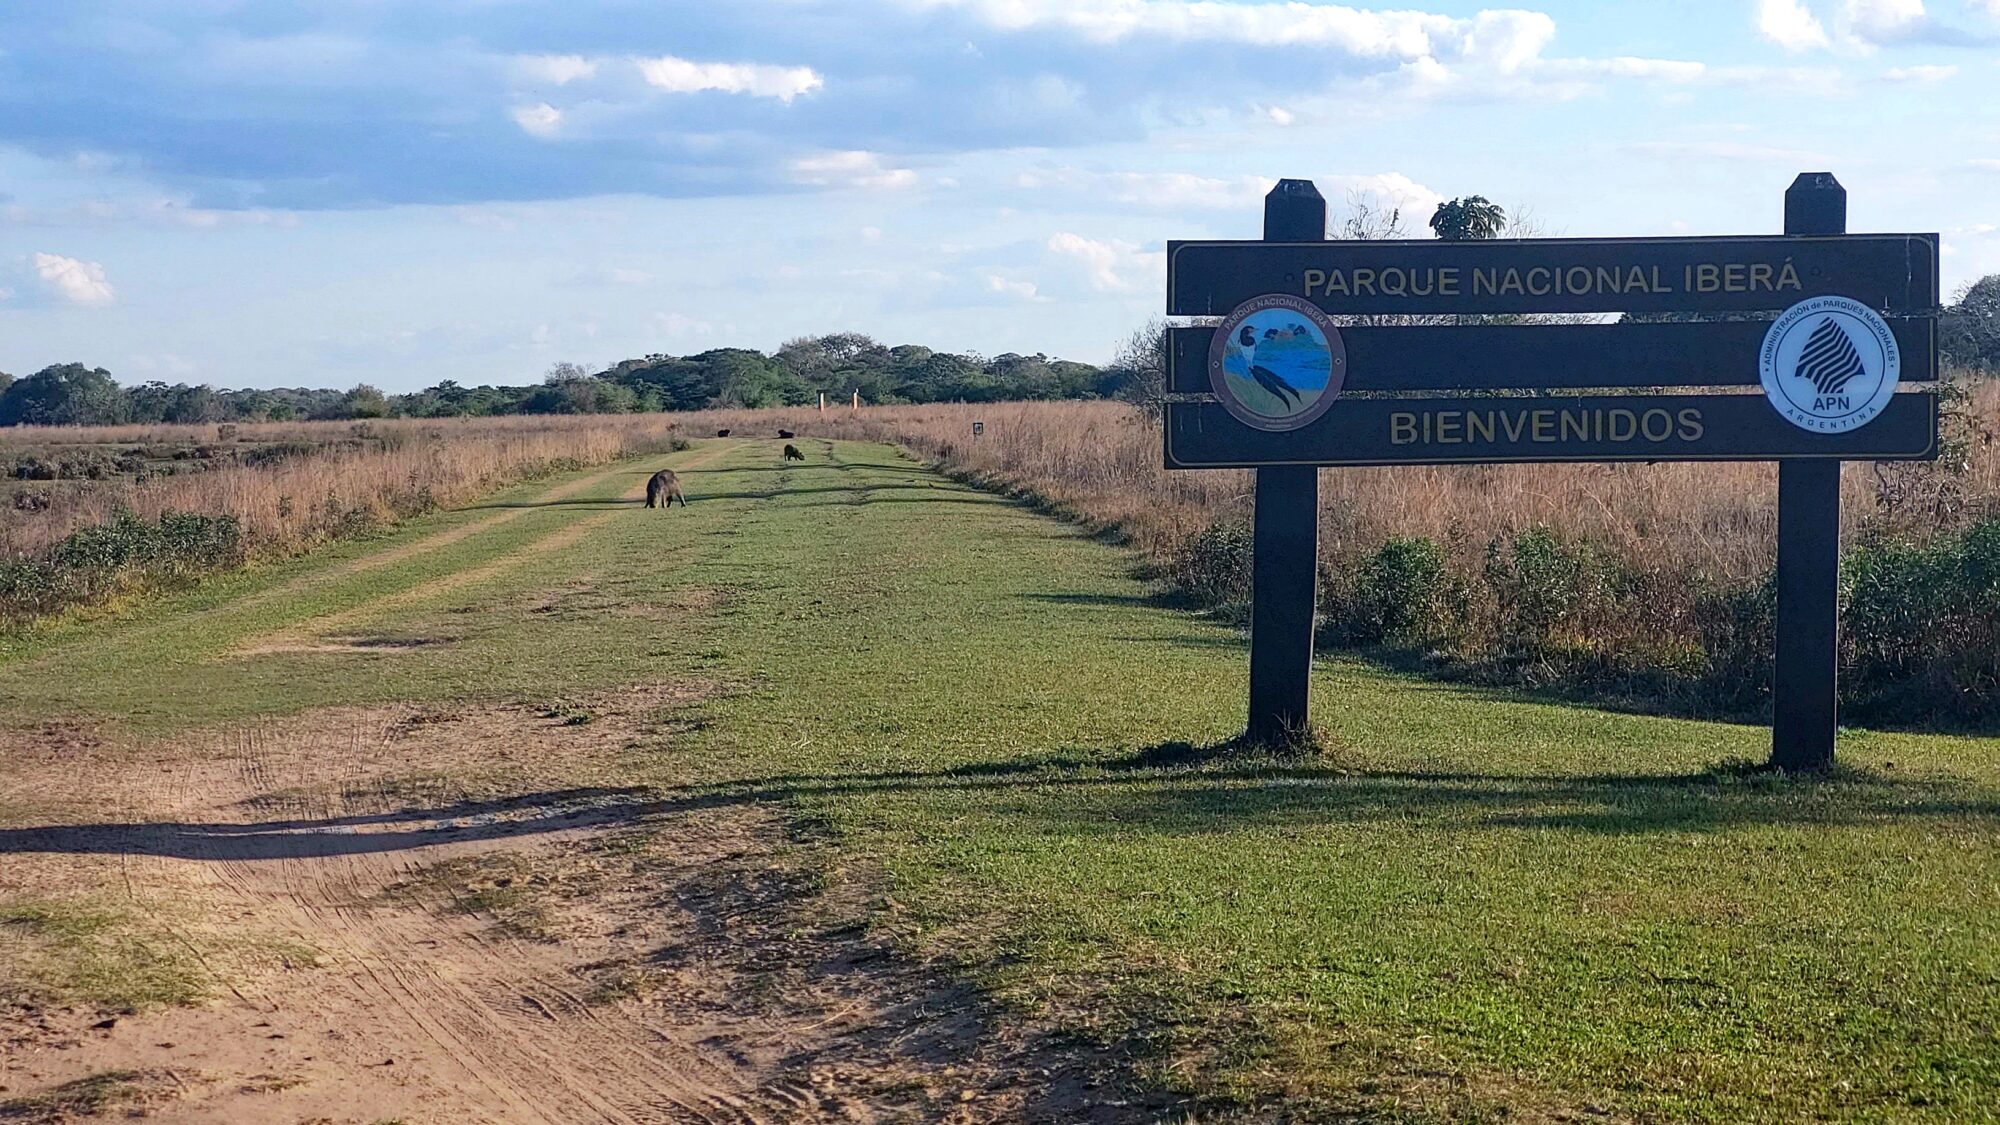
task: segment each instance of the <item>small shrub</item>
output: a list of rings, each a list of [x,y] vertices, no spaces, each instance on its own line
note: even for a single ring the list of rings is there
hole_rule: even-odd
[[[1616,560],[1583,541],[1566,539],[1548,527],[1538,526],[1489,543],[1483,577],[1495,600],[1497,632],[1503,645],[1522,650],[1534,650],[1583,639],[1585,621],[1608,616],[1602,611],[1613,608],[1620,583],[1620,567]]]
[[[1864,542],[1849,551],[1843,561],[1842,688],[1855,719],[1898,722],[1938,720],[1989,721],[2000,706],[2000,518],[1976,524],[1959,535],[1939,535],[1923,541],[1899,539]]]
[[[1335,640],[1357,644],[1433,645],[1463,636],[1469,615],[1470,591],[1464,578],[1454,574],[1447,547],[1428,537],[1393,537],[1361,562],[1346,590],[1329,591],[1323,599],[1328,628]]]
[[[1178,553],[1169,571],[1170,582],[1176,590],[1197,605],[1240,614],[1249,604],[1252,581],[1253,532],[1249,521],[1238,518],[1225,518],[1216,521],[1191,538]]]
[[[41,556],[0,562],[0,618],[20,622],[78,605],[92,604],[134,589],[176,586],[204,573],[241,564],[244,552],[240,523],[233,517],[169,512],[154,523],[122,510],[110,523],[74,532]]]

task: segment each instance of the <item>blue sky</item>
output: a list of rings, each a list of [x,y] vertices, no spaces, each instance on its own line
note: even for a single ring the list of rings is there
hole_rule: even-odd
[[[1549,235],[1775,232],[1784,188],[1798,170],[1833,170],[1851,190],[1851,230],[1942,231],[1947,288],[2000,268],[2000,0],[1712,0],[1636,4],[1553,2],[1506,10],[1440,1],[1390,8],[1230,0],[353,0],[309,5],[228,0],[20,0],[0,8],[0,368],[19,375],[62,360],[104,365],[128,383],[165,378],[237,386],[529,382],[558,360],[600,365],[628,356],[739,345],[771,349],[790,336],[840,330],[987,354],[1040,351],[1096,362],[1163,303],[1165,240],[1258,235],[1261,192],[1278,176],[1313,177],[1339,212],[1355,197],[1404,208],[1416,234],[1439,197],[1479,192],[1527,213]]]

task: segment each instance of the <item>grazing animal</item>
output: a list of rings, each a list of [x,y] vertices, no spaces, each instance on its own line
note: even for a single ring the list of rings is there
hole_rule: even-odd
[[[783,459],[787,461],[795,460],[802,461],[806,460],[804,454],[795,446],[788,443],[783,447]]]
[[[716,435],[717,437],[724,438],[728,437],[732,431],[728,428],[717,429]]]
[[[677,475],[673,470],[664,469],[652,475],[647,484],[645,506],[649,509],[656,508],[670,508],[675,499],[679,499],[683,507],[688,505],[680,486]]]
[[[783,429],[778,429],[778,436],[782,439],[790,439],[796,437],[796,432]]]

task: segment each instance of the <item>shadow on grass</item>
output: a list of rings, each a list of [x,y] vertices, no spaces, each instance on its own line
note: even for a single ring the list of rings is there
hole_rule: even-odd
[[[244,861],[328,857],[634,825],[720,808],[935,794],[988,798],[985,808],[965,810],[1031,824],[1040,832],[1071,836],[1212,834],[1247,827],[1375,824],[1433,820],[1469,830],[1549,829],[1617,835],[1720,830],[1749,825],[1847,825],[1913,818],[2000,818],[2000,798],[1972,787],[1850,771],[1827,777],[1792,777],[1735,761],[1687,774],[1534,775],[1448,771],[1344,769],[1334,762],[1245,753],[1237,744],[1168,743],[1125,754],[1064,753],[943,768],[848,774],[788,774],[677,788],[570,789],[353,816],[236,823],[77,824],[0,830],[0,853],[141,854],[211,861]],[[1117,815],[1098,809],[1108,795]]]
[[[1592,711],[1768,727],[1771,722],[1771,703],[1767,693],[1748,704],[1733,704],[1703,696],[1696,687],[1676,685],[1662,678],[1628,677],[1621,684],[1594,680],[1571,684],[1524,684],[1507,681],[1505,667],[1449,661],[1406,651],[1371,648],[1345,648],[1323,643],[1316,650],[1316,660],[1349,663],[1396,675],[1409,689],[1470,693],[1498,702],[1545,705]],[[1933,716],[1901,721],[1865,710],[1851,700],[1842,699],[1842,726],[1865,730],[1975,737],[2000,734],[2000,713],[1980,723]]]

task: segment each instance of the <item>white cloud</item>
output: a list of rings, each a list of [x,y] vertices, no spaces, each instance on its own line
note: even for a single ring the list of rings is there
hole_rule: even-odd
[[[573,81],[590,79],[596,75],[599,64],[580,55],[521,55],[514,58],[514,68],[519,76],[531,82],[563,86]]]
[[[559,131],[564,118],[563,112],[546,103],[537,103],[532,105],[518,106],[510,111],[512,118],[522,130],[534,136],[548,138],[555,136]]]
[[[1958,73],[1959,69],[1956,65],[1917,65],[1915,66],[1890,68],[1883,73],[1882,77],[1884,81],[1901,84],[1934,84],[1949,80]]]
[[[1967,162],[1970,167],[1976,170],[1994,172],[2000,172],[2000,159],[1979,158]]]
[[[674,93],[713,91],[774,98],[788,104],[798,97],[824,86],[823,78],[810,68],[738,63],[699,63],[671,56],[634,60],[644,80],[651,86]]]
[[[55,208],[34,207],[18,204],[0,206],[0,222],[22,225],[57,227],[88,227],[137,226],[212,229],[225,226],[253,226],[296,227],[300,222],[296,212],[258,209],[218,210],[190,206],[185,200],[165,197],[139,198],[86,200]]]
[[[1768,162],[1796,167],[1831,165],[1835,160],[1826,154],[1806,150],[1728,142],[1642,142],[1626,146],[1632,151],[1682,162],[1688,159],[1737,162]]]
[[[1845,0],[1835,24],[1846,37],[1872,44],[1904,38],[1921,29],[1926,24],[1926,13],[1923,0]]]
[[[1265,115],[1274,123],[1280,126],[1288,126],[1294,123],[1295,115],[1286,108],[1276,105],[1271,105],[1264,108]],[[1996,0],[1999,4],[2000,0]]]
[[[32,257],[35,271],[48,289],[65,300],[77,305],[100,305],[112,303],[115,296],[114,289],[108,281],[102,264],[37,251]]]
[[[1229,42],[1267,47],[1306,47],[1334,50],[1361,57],[1413,60],[1440,54],[1481,61],[1505,70],[1516,68],[1535,58],[1554,36],[1554,21],[1543,13],[1526,11],[1483,11],[1468,19],[1414,11],[1369,11],[1341,6],[1298,3],[1252,3],[1241,0],[904,0],[916,10],[954,9],[964,11],[997,30],[1016,31],[1055,28],[1104,45],[1141,37],[1182,41]]]
[[[1331,206],[1336,210],[1345,199],[1359,198],[1397,209],[1420,220],[1426,220],[1444,198],[1442,194],[1399,172],[1357,175],[1337,175],[1323,178],[1319,183]]]
[[[1177,172],[1091,172],[1069,167],[1039,169],[1017,175],[1015,186],[1032,190],[1056,189],[1115,205],[1181,212],[1200,210],[1235,211],[1255,210],[1275,183],[1275,178],[1253,175],[1222,178]],[[1317,177],[1315,181],[1334,207],[1355,196],[1411,213],[1436,207],[1443,195],[1399,172],[1372,174],[1345,174]]]
[[[134,354],[127,357],[127,364],[135,373],[147,375],[163,375],[179,379],[183,379],[195,373],[198,365],[169,351],[156,354]]]
[[[911,169],[884,168],[878,155],[869,151],[852,150],[828,153],[795,159],[790,166],[793,179],[802,184],[838,188],[899,189],[914,185],[917,177]]]
[[[615,284],[626,285],[643,285],[653,280],[653,275],[645,271],[621,267],[613,267],[608,272],[606,276],[609,281]]]
[[[1795,52],[1828,47],[1829,39],[1823,24],[1800,0],[1758,0],[1756,13],[1757,27],[1761,36],[1787,50]]]
[[[650,320],[654,329],[667,336],[709,336],[715,332],[715,326],[712,322],[692,317],[676,312],[661,312],[653,314]]]
[[[1059,255],[1074,259],[1081,264],[1092,290],[1108,292],[1132,291],[1135,283],[1125,275],[1126,271],[1155,264],[1150,259],[1159,258],[1163,264],[1164,255],[1142,255],[1134,245],[1118,241],[1092,239],[1066,230],[1050,237],[1046,248]]]
[[[989,291],[1010,296],[1030,302],[1045,302],[1051,299],[1041,296],[1035,283],[1031,281],[1017,281],[990,274],[985,277]]]
[[[1172,210],[1209,209],[1228,210],[1254,206],[1274,183],[1274,179],[1248,175],[1225,179],[1178,172],[1094,172],[1068,167],[1038,169],[1016,175],[1015,185],[1028,190],[1055,189],[1115,204]]]

